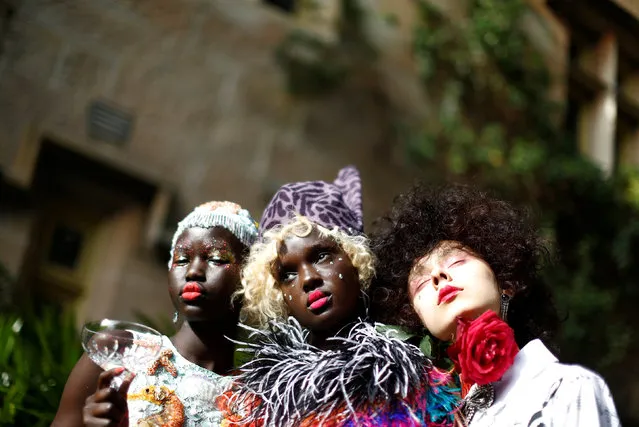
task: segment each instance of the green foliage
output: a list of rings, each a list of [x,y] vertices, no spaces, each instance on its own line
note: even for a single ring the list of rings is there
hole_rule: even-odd
[[[9,272],[5,266],[0,262],[0,309],[4,310],[10,306],[12,302],[12,290],[11,286],[13,282],[12,278]]]
[[[251,347],[245,345],[237,344],[235,347],[234,352],[233,365],[236,369],[247,363],[251,361],[254,356],[254,349],[250,348]],[[238,327],[237,332],[236,341],[244,343],[248,343],[251,342],[250,332],[244,328]]]
[[[473,0],[469,2],[468,20],[457,27],[425,2],[420,5],[421,20],[415,31],[414,50],[426,93],[437,107],[437,114],[404,131],[407,156],[421,168],[430,180],[450,180],[471,182],[496,190],[506,198],[535,207],[542,215],[541,221],[560,261],[543,273],[556,292],[558,305],[567,315],[561,343],[563,360],[581,362],[601,370],[623,360],[631,343],[634,320],[633,311],[639,297],[636,282],[639,272],[632,261],[639,248],[639,172],[635,169],[621,171],[611,178],[606,178],[597,167],[576,152],[576,143],[552,120],[557,107],[547,99],[549,78],[546,69],[522,29],[521,20],[532,13],[523,1]]]
[[[433,357],[433,342],[432,338],[428,335],[426,335],[420,342],[419,347],[422,353],[428,357]]]
[[[427,181],[455,181],[468,182],[495,190],[505,198],[530,206],[541,214],[540,223],[559,260],[542,273],[555,290],[557,305],[566,318],[561,339],[562,359],[604,370],[624,360],[633,341],[632,331],[638,324],[633,308],[639,303],[639,264],[634,261],[639,250],[639,169],[620,169],[611,177],[604,176],[599,168],[579,155],[576,142],[559,124],[560,108],[548,99],[550,77],[544,62],[524,31],[524,19],[539,19],[524,0],[469,0],[466,18],[460,23],[453,23],[426,2],[419,2],[420,19],[414,31],[413,48],[424,90],[435,112],[416,122],[398,123],[399,137],[404,144],[407,162],[417,166]],[[301,73],[294,62],[281,60],[293,93],[317,95],[330,92],[355,70],[370,68],[375,60],[375,51],[367,41],[362,23],[365,16],[355,0],[344,0],[338,43],[328,45],[308,35],[299,38],[318,52]],[[446,354],[437,344],[429,350],[437,358]]]
[[[633,206],[639,210],[639,168],[634,167],[620,167],[616,177],[624,198]]]
[[[432,360],[435,365],[445,370],[449,370],[453,368],[453,363],[447,355],[447,349],[450,344],[449,342],[443,342],[432,338],[428,331],[424,329],[421,333],[415,334],[408,331],[400,326],[376,323],[375,327],[378,332],[403,341],[407,341],[418,346],[422,353],[427,357]]]
[[[391,13],[386,13],[383,17],[384,22],[391,27],[397,27],[400,23],[399,17],[395,14]]]
[[[412,338],[416,336],[409,332],[400,326],[377,323],[375,326],[376,331],[384,335],[404,341],[410,340]]]
[[[61,314],[57,308],[45,307],[36,311],[30,310],[20,313],[1,313],[0,319],[0,425],[33,426],[49,426],[54,418],[67,377],[82,353],[80,341],[73,316],[69,314]]]

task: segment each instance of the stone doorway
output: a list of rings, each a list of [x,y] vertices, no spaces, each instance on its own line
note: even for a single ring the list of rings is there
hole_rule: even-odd
[[[32,298],[54,303],[64,308],[76,311],[80,319],[87,317],[98,305],[107,310],[119,299],[120,275],[131,252],[141,245],[145,216],[157,190],[155,186],[100,161],[60,145],[51,139],[43,139],[37,160],[31,194],[35,213],[28,249],[24,256],[19,277],[19,288]]]

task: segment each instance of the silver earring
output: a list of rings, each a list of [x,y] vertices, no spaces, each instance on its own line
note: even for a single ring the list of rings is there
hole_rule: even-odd
[[[175,325],[178,323],[179,315],[178,311],[176,310],[173,315],[173,316],[172,320]]]
[[[501,318],[505,321],[507,321],[507,314],[511,298],[512,297],[505,293],[502,293],[500,299]]]
[[[360,288],[361,297],[364,305],[365,311],[364,315],[366,316],[364,317],[368,317],[370,303],[370,299],[368,294],[365,290],[361,289]]]

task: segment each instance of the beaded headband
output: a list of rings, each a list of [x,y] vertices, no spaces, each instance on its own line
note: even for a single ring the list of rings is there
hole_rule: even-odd
[[[201,228],[212,228],[217,226],[225,228],[241,241],[245,246],[250,247],[257,238],[258,233],[257,224],[251,216],[249,212],[236,203],[224,201],[211,201],[198,206],[181,221],[178,224],[177,229],[173,237],[170,252],[169,269],[172,262],[175,245],[180,235],[187,229],[196,227]]]

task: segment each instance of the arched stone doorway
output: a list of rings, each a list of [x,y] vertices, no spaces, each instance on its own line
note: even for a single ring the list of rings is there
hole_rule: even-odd
[[[78,152],[50,138],[43,138],[40,143],[29,192],[32,216],[28,234],[28,246],[23,256],[17,279],[17,297],[43,301],[76,311],[79,321],[107,316],[132,317],[131,289],[137,286],[133,277],[143,275],[142,271],[150,271],[149,276],[158,278],[154,281],[163,281],[161,264],[155,255],[153,244],[148,242],[149,224],[153,212],[157,211],[158,194],[165,194],[159,186],[89,155]],[[157,283],[160,307],[164,299],[162,283]],[[141,288],[153,286],[154,279],[140,284]],[[153,296],[145,304],[152,308]]]

